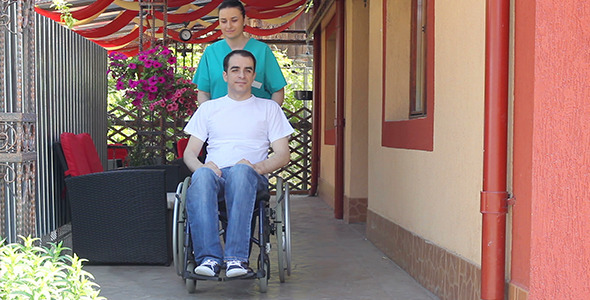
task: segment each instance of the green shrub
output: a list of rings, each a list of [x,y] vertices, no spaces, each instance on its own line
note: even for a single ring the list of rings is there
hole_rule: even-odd
[[[35,246],[39,238],[21,237],[24,243],[5,244],[4,240],[0,242],[0,299],[106,299],[99,296],[98,285],[93,282],[94,278],[89,272],[82,270],[82,263],[87,260],[78,257],[61,254],[67,247],[62,247],[62,243],[51,244],[51,248]]]

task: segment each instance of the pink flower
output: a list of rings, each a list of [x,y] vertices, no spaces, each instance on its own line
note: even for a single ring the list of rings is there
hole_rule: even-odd
[[[147,60],[146,60],[144,65],[146,69],[147,68],[151,68],[153,63],[151,62],[153,61]]]
[[[162,64],[161,63],[157,61],[153,61],[152,64],[153,67],[156,68],[161,68],[162,66]]]
[[[165,83],[166,81],[167,80],[163,77],[158,77],[157,80],[158,83]]]
[[[152,85],[148,87],[147,90],[152,93],[156,93],[158,90],[157,86],[153,85]]]
[[[137,98],[139,99],[143,99],[145,97],[145,93],[140,91],[141,92],[137,92]]]
[[[167,48],[163,48],[163,49],[160,54],[165,55],[165,56],[170,54],[172,52]]]
[[[148,79],[148,83],[151,87],[152,86],[158,83],[158,77],[155,75],[151,77]]]
[[[126,60],[127,58],[127,56],[119,52],[113,52],[109,54],[109,57],[113,60]]]
[[[175,64],[177,61],[176,57],[170,57],[167,62],[170,64]]]
[[[116,88],[117,90],[121,90],[125,88],[125,84],[121,81],[118,81],[116,84]]]
[[[133,105],[137,107],[140,107],[141,105],[141,98],[135,98],[132,102]]]
[[[138,66],[134,63],[129,63],[128,68],[131,69],[136,69],[137,67]]]
[[[140,82],[136,81],[129,79],[128,84],[129,84],[129,88],[133,89],[134,88],[138,86],[140,84],[138,83]]]

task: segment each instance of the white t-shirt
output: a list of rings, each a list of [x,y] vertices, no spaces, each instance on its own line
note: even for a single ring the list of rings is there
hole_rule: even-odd
[[[212,161],[220,168],[232,166],[242,159],[246,159],[254,164],[267,159],[268,151],[271,143],[281,138],[288,136],[294,132],[283,111],[275,101],[258,98],[254,96],[242,101],[236,101],[227,96],[204,102],[199,107],[184,129],[186,133],[208,142],[206,162]]]

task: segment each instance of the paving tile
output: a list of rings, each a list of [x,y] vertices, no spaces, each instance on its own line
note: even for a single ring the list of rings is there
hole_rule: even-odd
[[[433,300],[438,298],[420,285],[365,238],[365,224],[346,224],[341,220],[334,219],[331,208],[318,197],[291,196],[292,248],[292,272],[285,283],[280,284],[276,267],[276,249],[271,251],[271,276],[267,293],[259,293],[258,280],[237,280],[225,282],[198,281],[196,294],[188,294],[181,278],[176,275],[174,267],[156,266],[86,266],[85,269],[93,274],[101,288],[101,295],[113,300],[148,299],[322,299],[354,300],[365,299]]]

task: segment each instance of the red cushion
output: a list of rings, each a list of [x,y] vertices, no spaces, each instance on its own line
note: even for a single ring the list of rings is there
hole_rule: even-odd
[[[183,158],[184,152],[187,146],[189,139],[187,138],[183,138],[178,140],[177,144],[178,158]]]
[[[68,169],[64,174],[71,176],[75,176],[104,171],[99,157],[93,142],[89,134],[88,133],[84,133],[77,135],[65,132],[60,135],[61,144],[68,167]]]
[[[110,148],[110,146],[126,146],[123,144],[119,143],[115,143],[113,144],[109,144],[107,148],[108,148],[108,156],[107,154],[108,159],[120,159],[124,161],[127,158],[128,154],[128,149],[124,148]]]
[[[90,134],[86,133],[82,133],[77,135],[77,137],[82,145],[91,173],[102,172],[104,171],[102,164],[94,143]]]
[[[60,135],[60,139],[62,148],[66,162],[68,166],[68,170],[64,174],[72,176],[77,176],[90,173],[90,169],[85,156],[75,134],[66,132]]]

